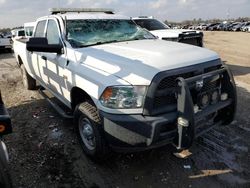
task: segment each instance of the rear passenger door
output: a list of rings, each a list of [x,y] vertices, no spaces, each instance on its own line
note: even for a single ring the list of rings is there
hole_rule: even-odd
[[[31,60],[32,58],[31,64],[32,62],[31,68],[32,66],[34,73],[35,71],[36,80],[37,80],[43,85],[48,83],[48,75],[47,77],[44,73],[44,67],[48,66],[47,65],[46,61],[42,58],[43,56],[43,52],[30,52],[31,54]],[[35,30],[34,37],[45,37],[45,30],[47,22],[47,20],[40,20],[42,21],[38,21],[37,25]]]

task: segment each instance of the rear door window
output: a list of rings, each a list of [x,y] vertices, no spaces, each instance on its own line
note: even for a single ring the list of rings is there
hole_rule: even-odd
[[[44,21],[39,21],[37,25],[36,30],[34,36],[35,37],[45,37],[45,30],[46,20],[42,20]]]

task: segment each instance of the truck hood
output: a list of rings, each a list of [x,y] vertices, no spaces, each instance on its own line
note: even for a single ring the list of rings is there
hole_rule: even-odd
[[[162,71],[174,69],[207,62],[208,61],[214,60],[219,58],[216,53],[207,49],[185,44],[174,42],[165,41],[157,39],[158,40],[141,40],[100,45],[78,49],[75,53],[77,61],[102,72],[103,71],[111,75],[114,75],[128,82],[133,85],[149,85],[156,74]]]
[[[176,29],[163,29],[161,30],[154,30],[150,31],[152,34],[160,38],[160,39],[165,38],[178,38],[179,36],[179,34],[186,34],[201,33],[198,31],[192,30]]]

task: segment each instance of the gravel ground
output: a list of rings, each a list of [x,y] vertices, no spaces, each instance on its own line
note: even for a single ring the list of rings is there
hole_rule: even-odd
[[[249,152],[250,122],[249,108],[250,100],[250,54],[249,49],[250,33],[205,32],[205,46],[218,52],[222,58],[232,69],[237,82],[238,100],[238,110],[236,120],[228,126],[215,128],[197,140],[190,150],[192,154],[188,159],[178,159],[172,155],[173,147],[168,146],[149,151],[130,154],[113,154],[110,159],[101,164],[94,163],[84,155],[77,141],[72,121],[62,119],[36,91],[28,91],[23,89],[20,71],[16,64],[13,54],[0,52],[0,88],[6,105],[11,115],[13,124],[13,133],[4,137],[10,156],[10,166],[14,187],[32,188],[75,187],[91,188],[128,187],[198,187],[212,188],[223,187],[250,187],[250,156]]]

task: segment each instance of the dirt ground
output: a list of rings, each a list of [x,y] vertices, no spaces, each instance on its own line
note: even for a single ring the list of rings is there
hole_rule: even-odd
[[[197,140],[190,150],[192,154],[188,159],[178,159],[172,155],[173,147],[169,146],[149,151],[130,154],[113,154],[109,160],[102,164],[96,164],[86,157],[78,144],[71,121],[62,119],[36,91],[28,91],[23,89],[20,71],[16,64],[13,54],[0,52],[0,86],[5,103],[12,118],[13,126],[13,133],[4,137],[10,156],[10,166],[14,187],[23,188],[71,188],[99,188],[107,188],[112,187],[116,188],[137,187],[147,188],[172,187],[198,188],[237,187],[250,187],[250,141],[250,94],[250,33],[216,32],[205,32],[205,46],[218,52],[226,63],[232,69],[236,79],[238,96],[238,108],[236,120],[228,126],[215,128]]]

